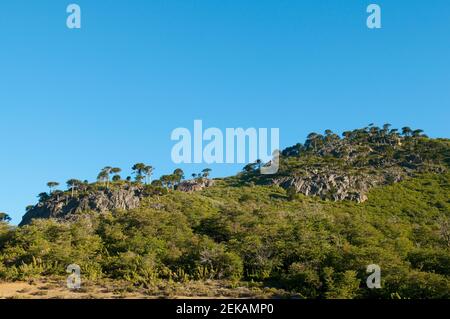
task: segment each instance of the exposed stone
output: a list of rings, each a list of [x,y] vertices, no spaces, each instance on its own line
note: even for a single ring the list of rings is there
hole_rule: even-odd
[[[24,216],[20,225],[24,225],[30,223],[32,219],[39,218],[56,218],[63,219],[68,218],[72,215],[81,212],[90,210],[100,212],[110,211],[116,209],[130,209],[137,208],[143,195],[141,187],[132,186],[123,188],[88,191],[87,193],[77,194],[73,197],[68,193],[64,193],[51,196],[49,199],[39,203],[28,211]]]
[[[368,198],[366,194],[374,186],[387,184],[403,180],[404,175],[394,170],[385,172],[383,175],[361,174],[353,174],[351,175],[336,171],[321,171],[314,169],[306,171],[301,175],[293,176],[286,176],[274,178],[273,183],[286,189],[290,188],[294,188],[296,192],[309,196],[317,196],[323,199],[327,199],[335,201],[350,200],[360,203],[365,202]]]
[[[177,190],[185,192],[191,192],[203,190],[203,189],[214,185],[214,181],[210,179],[204,178],[199,179],[187,180],[182,182],[177,186]]]
[[[56,193],[49,198],[40,202],[25,214],[20,225],[25,225],[30,223],[32,219],[45,218],[70,219],[75,214],[86,211],[93,211],[101,213],[118,209],[128,210],[139,207],[142,198],[148,196],[143,186],[123,186],[125,187],[110,189],[100,189],[92,190],[73,196],[69,193]],[[213,180],[205,178],[200,179],[184,181],[177,186],[177,190],[185,192],[190,192],[199,191],[214,184]],[[157,209],[161,209],[161,207],[153,207]]]

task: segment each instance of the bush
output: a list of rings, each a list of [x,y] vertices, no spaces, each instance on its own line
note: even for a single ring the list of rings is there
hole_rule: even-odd
[[[385,283],[380,292],[384,294],[383,298],[388,298],[387,294],[393,294],[400,298],[415,299],[446,299],[450,298],[450,280],[445,276],[437,274],[418,271],[413,270],[385,278]]]
[[[409,253],[407,258],[411,263],[412,267],[425,272],[430,272],[450,276],[450,252],[446,250],[438,249],[430,250],[432,249],[420,249]]]
[[[328,267],[323,270],[324,279],[325,287],[326,285],[324,296],[328,299],[352,299],[356,297],[358,293],[360,282],[355,271],[348,270],[342,273],[335,273],[333,269]]]
[[[320,290],[322,286],[321,279],[319,273],[314,269],[309,266],[302,263],[294,263],[289,266],[287,274],[282,277],[283,282],[284,286],[291,290],[295,291],[299,293],[303,296],[307,298],[316,298],[320,296]]]

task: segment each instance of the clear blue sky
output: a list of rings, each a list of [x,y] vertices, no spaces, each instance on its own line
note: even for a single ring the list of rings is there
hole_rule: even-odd
[[[339,132],[376,122],[379,126],[388,121],[397,127],[408,126],[424,129],[432,137],[450,137],[450,0],[421,1],[297,0],[140,0],[118,1],[95,0],[50,0],[28,1],[16,0],[0,2],[0,210],[11,214],[14,223],[20,222],[25,206],[36,203],[36,194],[46,190],[46,181],[53,180],[63,183],[70,178],[94,180],[99,170],[106,165],[123,167],[127,176],[132,163],[143,161],[156,167],[156,175],[170,172],[176,166],[171,162],[170,151],[174,143],[170,139],[170,132],[177,127],[192,127],[194,119],[202,119],[206,127],[279,127],[283,147],[302,141],[309,132],[330,129]],[[370,30],[365,26],[367,5],[374,2],[382,6],[382,30]],[[69,30],[66,26],[66,6],[73,1],[82,8],[82,30]],[[235,173],[241,165],[213,166],[213,176],[221,176]],[[182,166],[188,175],[204,166]]]

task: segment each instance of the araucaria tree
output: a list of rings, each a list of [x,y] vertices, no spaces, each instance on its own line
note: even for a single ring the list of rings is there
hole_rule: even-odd
[[[178,168],[179,169],[175,169],[173,173],[175,182],[178,184],[185,178],[184,175],[184,171],[182,169]]]
[[[4,213],[5,212],[0,212],[0,222],[7,222],[11,221],[11,219],[8,214]]]
[[[120,168],[116,167],[117,168],[112,168],[111,170],[111,174],[114,174],[112,178],[112,180],[116,182],[121,180],[121,176],[119,174],[122,170]]]
[[[103,168],[98,175],[97,178],[98,181],[106,183],[106,187],[108,190],[109,186],[110,176],[112,174],[117,174],[121,172],[121,169],[116,167],[113,167],[107,166]]]
[[[144,172],[143,170],[146,180],[146,184],[147,184],[151,183],[151,179],[154,169],[152,166],[148,165],[146,167],[145,165]]]
[[[202,170],[202,175],[204,178],[208,178],[210,176],[210,172],[213,171],[209,168],[206,168]]]
[[[58,184],[60,183],[51,181],[47,183],[47,185],[49,188],[49,193],[52,194],[54,188],[60,185]]]
[[[66,182],[66,183],[68,187],[71,191],[71,195],[73,198],[75,189],[79,188],[82,183],[80,180],[75,179],[71,179]]]
[[[147,184],[151,182],[151,177],[153,173],[154,169],[152,166],[144,164],[145,163],[137,163],[132,167],[133,173],[137,182],[143,182],[141,181],[145,179],[146,183]]]

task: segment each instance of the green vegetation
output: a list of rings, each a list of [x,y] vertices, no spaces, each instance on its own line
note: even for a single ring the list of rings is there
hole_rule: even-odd
[[[17,228],[8,225],[6,216],[0,214],[0,279],[19,280],[55,275],[65,275],[66,266],[74,263],[81,266],[83,276],[91,280],[124,280],[138,287],[148,287],[155,283],[216,280],[245,285],[251,284],[283,290],[304,298],[450,298],[450,174],[447,170],[449,164],[450,144],[448,140],[434,140],[422,135],[422,131],[403,128],[402,137],[386,125],[382,129],[370,128],[344,133],[345,138],[341,139],[328,130],[325,136],[310,135],[306,144],[283,150],[281,175],[301,171],[308,167],[340,166],[351,171],[359,167],[368,172],[394,165],[407,169],[408,177],[400,182],[390,182],[370,189],[367,202],[359,203],[352,201],[333,201],[301,194],[292,189],[267,183],[267,178],[258,176],[256,172],[263,164],[259,161],[237,176],[215,180],[215,185],[193,193],[179,192],[175,187],[184,177],[184,172],[179,170],[146,186],[146,195],[139,208],[130,210],[115,210],[106,213],[86,212],[78,214],[69,221],[48,220],[34,220],[31,224]],[[368,289],[366,285],[366,267],[374,263],[381,267],[382,289]],[[134,167],[137,183],[147,178],[153,170],[145,170],[146,165]],[[105,187],[97,184],[71,183],[68,191],[73,192],[76,187]],[[132,181],[112,180],[110,187],[119,187]],[[201,178],[210,176],[210,169],[199,174]]]

